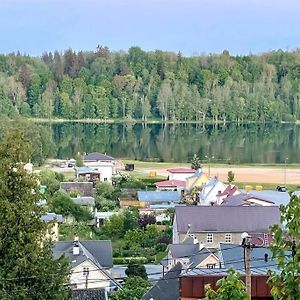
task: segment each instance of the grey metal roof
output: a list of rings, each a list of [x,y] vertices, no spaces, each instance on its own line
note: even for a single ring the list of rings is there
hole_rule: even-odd
[[[112,255],[112,248],[111,241],[105,240],[91,240],[89,241],[79,241],[80,252],[79,255],[73,255],[73,241],[60,241],[56,242],[53,252],[55,258],[59,258],[60,256],[64,255],[69,258],[74,267],[79,264],[83,261],[87,259],[91,259],[92,261],[96,262],[105,268],[110,268],[113,266]]]
[[[193,255],[190,259],[190,263],[189,268],[195,268],[202,262],[211,255],[214,254],[216,256],[218,256],[207,248],[204,247],[198,252]]]
[[[95,206],[95,199],[92,197],[78,197],[74,198],[71,198],[74,204],[76,204],[82,206]]]
[[[244,249],[241,245],[220,243],[220,255],[222,267],[226,269],[231,268],[236,269],[240,271],[244,271]],[[276,260],[272,258],[272,253],[269,248],[263,247],[254,247],[251,251],[251,268],[259,268],[264,271],[276,269],[277,264]],[[265,260],[265,253],[268,257],[267,263]]]
[[[275,206],[175,206],[175,215],[178,232],[187,232],[190,227],[190,232],[244,232],[255,233],[253,232],[262,233],[268,231],[270,225],[280,224],[280,214],[279,207]]]
[[[87,154],[83,156],[83,160],[86,161],[112,161],[116,159],[112,157],[105,154],[103,154],[98,152],[94,152],[92,153],[87,153]]]
[[[61,182],[60,184],[60,188],[64,190],[68,193],[75,191],[79,191],[82,196],[85,197],[92,197],[93,195],[93,183],[91,182]]]
[[[138,196],[138,200],[144,202],[179,202],[181,197],[181,196],[180,192],[176,191],[139,191],[137,192]]]
[[[271,201],[275,203],[276,206],[282,205],[280,204],[286,205],[289,203],[290,199],[289,193],[287,192],[280,192],[273,190],[266,190],[258,191],[254,190],[250,193],[258,197],[260,197]],[[296,191],[295,193],[297,193]]]
[[[262,201],[264,201],[270,204],[274,204],[275,203],[267,199],[265,199],[259,196],[257,196],[251,193],[241,193],[236,195],[235,195],[224,198],[223,203],[220,205],[227,206],[240,206],[246,204],[247,204],[246,201],[253,198]]]
[[[142,300],[179,300],[180,296],[179,295],[179,275],[181,274],[182,268],[182,264],[178,263],[169,271],[168,271],[164,277],[158,280],[158,281],[142,298]]]
[[[55,221],[59,223],[63,223],[63,216],[61,214],[51,213],[47,213],[41,217],[41,220],[46,222],[50,222]]]
[[[85,166],[83,167],[76,167],[74,168],[76,172],[76,174],[100,174],[100,172],[93,169],[89,167]]]
[[[169,250],[170,251],[173,258],[184,258],[184,257],[188,258],[189,256],[193,255],[198,252],[199,252],[199,244],[169,244],[167,250]]]

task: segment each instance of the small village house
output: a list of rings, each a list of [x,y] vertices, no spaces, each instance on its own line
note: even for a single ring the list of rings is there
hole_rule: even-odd
[[[190,168],[178,167],[176,168],[171,168],[167,169],[168,175],[168,180],[179,180],[184,181],[189,177],[195,173],[195,170]]]
[[[209,177],[200,170],[202,169],[198,169],[195,173],[190,176],[186,178],[186,189],[190,191],[191,190],[195,188],[201,188],[206,185],[209,181]]]
[[[47,213],[41,217],[41,220],[49,224],[48,225],[48,226],[45,233],[45,237],[48,239],[51,239],[51,241],[55,241],[54,242],[59,240],[59,224],[63,223],[63,216],[59,214],[53,213]]]

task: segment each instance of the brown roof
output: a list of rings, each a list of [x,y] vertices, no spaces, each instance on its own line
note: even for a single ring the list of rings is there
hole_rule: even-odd
[[[178,232],[187,232],[190,226],[190,232],[234,232],[263,233],[269,231],[269,225],[280,224],[280,214],[279,207],[275,206],[175,206],[175,215]]]
[[[79,191],[83,197],[92,197],[93,195],[93,183],[91,182],[61,182],[59,187],[68,193],[69,193],[73,191]]]

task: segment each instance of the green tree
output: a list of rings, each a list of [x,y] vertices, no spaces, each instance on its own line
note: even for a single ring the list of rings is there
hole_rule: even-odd
[[[272,287],[271,292],[274,298],[278,300],[295,300],[299,298],[300,292],[300,242],[300,208],[299,204],[300,198],[294,194],[291,194],[291,198],[289,204],[285,206],[281,205],[280,207],[281,215],[281,222],[285,226],[275,225],[270,229],[274,237],[271,246],[272,252],[277,261],[278,267],[277,266],[278,272],[270,272],[269,282]]]
[[[126,280],[125,284],[122,290],[119,290],[111,295],[109,299],[112,300],[140,300],[142,297],[147,291],[151,286],[151,284],[146,280],[140,277],[131,277],[127,279]]]
[[[134,277],[138,276],[146,280],[148,279],[148,277],[145,266],[141,264],[137,263],[133,261],[130,261],[125,271],[125,274],[129,277]]]
[[[218,287],[216,291],[210,286],[210,285],[206,287],[206,298],[203,299],[206,300],[244,300],[249,299],[244,282],[240,279],[240,275],[235,270],[231,269],[230,268],[227,272],[227,276],[217,281],[217,285]]]
[[[45,233],[48,225],[40,219],[44,212],[42,207],[37,204],[40,198],[38,191],[37,179],[33,175],[29,174],[25,171],[23,162],[28,161],[30,156],[30,145],[25,141],[24,134],[14,131],[9,134],[0,145],[0,217],[1,221],[0,226],[0,266],[0,281],[1,299],[5,300],[14,299],[27,299],[40,300],[53,299],[57,300],[70,299],[70,294],[67,286],[69,273],[69,267],[68,263],[64,258],[57,260],[53,259],[52,246],[51,242],[45,240]]]
[[[229,170],[231,171],[228,171],[227,178],[228,183],[230,183],[231,184],[234,180],[234,176],[235,176],[233,171]]]
[[[201,161],[197,154],[194,154],[194,155],[191,161],[191,168],[197,170],[201,168]]]

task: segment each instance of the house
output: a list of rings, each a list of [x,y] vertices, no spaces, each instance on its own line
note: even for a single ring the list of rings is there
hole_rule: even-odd
[[[85,197],[93,197],[93,183],[91,182],[61,182],[60,184],[60,188],[68,193],[73,193],[77,195],[75,196],[79,195]]]
[[[214,248],[218,248],[220,243],[235,243],[239,244],[241,240],[241,233],[246,232],[258,235],[265,237],[266,243],[269,243],[269,226],[277,224],[280,225],[280,214],[279,207],[275,206],[175,206],[175,213],[173,225],[173,243],[182,243],[188,234],[192,234],[198,239],[199,243],[203,243],[205,247]]]
[[[181,193],[177,191],[138,191],[137,193],[138,197],[138,201],[146,204],[142,206],[145,207],[149,207],[150,205],[157,204],[164,204],[173,206],[180,201],[181,197]]]
[[[178,262],[164,277],[159,279],[149,291],[144,295],[143,294],[142,300],[179,300],[179,276],[181,273],[182,269],[182,265]]]
[[[195,173],[195,170],[190,168],[176,167],[178,168],[173,168],[167,169],[168,175],[168,180],[179,180],[184,181],[189,177]]]
[[[72,290],[72,300],[107,300],[107,294],[105,290],[106,289],[100,288],[96,289],[88,289]]]
[[[213,177],[204,185],[200,194],[200,204],[203,205],[213,205],[218,200],[217,195],[225,190],[227,186],[221,181],[216,178],[218,177]]]
[[[241,193],[241,191],[234,185],[229,184],[223,192],[219,191],[218,192],[217,197],[216,195],[217,200],[216,204],[220,205],[223,201],[224,199],[228,197],[237,195]]]
[[[83,209],[93,214],[95,210],[95,199],[92,197],[88,197],[78,196],[74,198],[70,198],[72,199],[73,203],[79,206]]]
[[[63,255],[69,259],[71,266],[70,285],[74,290],[91,289],[99,289],[104,288],[107,292],[116,288],[120,287],[120,285],[113,277],[110,272],[110,270],[113,266],[111,241],[105,240],[98,240],[80,241],[76,236],[74,241],[61,241],[56,243],[53,251],[55,259],[63,256]]]
[[[235,195],[224,198],[220,205],[225,206],[248,206],[252,205],[265,206],[269,206],[274,205],[274,202],[271,201],[266,199],[260,198],[262,197],[255,196],[249,193],[241,193],[236,195]]]
[[[200,188],[207,184],[209,181],[208,175],[207,177],[201,170],[202,169],[198,169],[193,175],[186,178],[186,188],[187,190],[191,190],[196,187]]]
[[[180,180],[176,180],[177,179],[173,180],[169,180],[161,181],[154,183],[158,191],[165,191],[165,190],[169,191],[173,191],[184,190],[186,187],[186,181]]]
[[[98,229],[102,224],[103,226],[104,221],[109,219],[110,218],[114,215],[116,215],[120,213],[118,212],[100,212],[96,211],[95,214],[95,223],[94,223]]]
[[[117,173],[116,172],[116,162],[115,158],[112,157],[101,153],[95,152],[91,153],[88,153],[84,154],[83,158],[83,162],[84,166],[88,167],[94,170],[95,171],[99,171],[100,175],[101,173],[100,180],[103,181],[107,181],[111,183],[112,181],[112,176]]]
[[[218,252],[214,249],[210,249],[203,246],[203,244],[199,243],[196,238],[189,236],[181,243],[168,245],[167,250],[167,256],[163,259],[161,263],[165,270],[169,270],[175,266],[178,262],[182,265],[184,269],[203,268],[219,268],[219,263]]]
[[[93,168],[87,167],[76,167],[74,168],[75,172],[75,175],[76,179],[84,179],[88,181],[93,183],[93,186],[98,180],[99,182],[101,178],[101,174],[100,171],[92,169]]]
[[[48,238],[51,239],[53,241],[58,241],[59,239],[59,224],[63,223],[63,216],[59,214],[53,213],[47,213],[41,217],[41,220],[49,224],[48,228],[47,226],[46,233],[45,233],[47,240]]]

